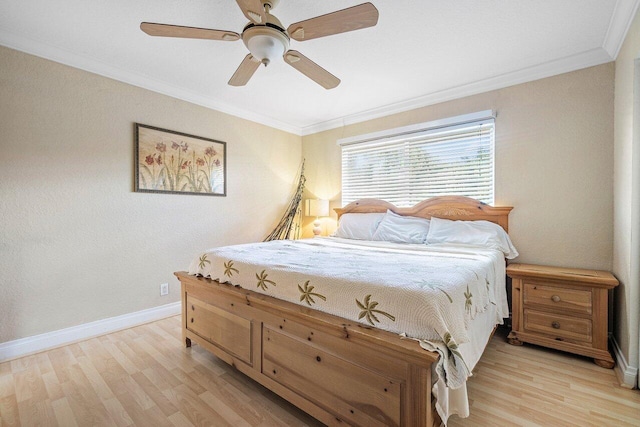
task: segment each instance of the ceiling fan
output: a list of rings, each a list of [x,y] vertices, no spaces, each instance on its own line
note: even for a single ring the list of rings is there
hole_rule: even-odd
[[[244,28],[241,34],[231,31],[218,30],[156,23],[141,22],[140,29],[151,36],[174,37],[231,41],[242,40],[250,52],[244,59],[227,84],[234,86],[245,86],[261,64],[267,65],[281,55],[287,63],[326,89],[335,88],[341,82],[338,78],[297,51],[289,49],[290,40],[303,41],[375,26],[378,20],[378,10],[369,2],[292,24],[285,30],[280,21],[269,12],[278,5],[279,0],[236,0],[243,13],[250,21]]]

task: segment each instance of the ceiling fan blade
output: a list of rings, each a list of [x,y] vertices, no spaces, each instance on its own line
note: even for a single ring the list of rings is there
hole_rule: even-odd
[[[284,53],[284,61],[326,89],[332,89],[339,85],[340,81],[341,80],[303,55],[299,52],[294,50],[290,50]]]
[[[298,41],[303,41],[317,38],[356,30],[374,26],[377,24],[379,13],[373,4],[369,3],[363,3],[363,4],[306,20],[292,24],[288,27],[287,31],[292,38]]]
[[[246,18],[253,22],[258,24],[262,24],[266,23],[266,17],[263,5],[260,0],[236,0],[238,5],[242,11]]]
[[[244,59],[227,84],[234,86],[242,86],[246,85],[257,69],[261,63],[250,54],[249,53]]]
[[[191,27],[145,22],[140,23],[140,29],[151,36],[172,37],[202,39],[229,41],[234,41],[240,39],[240,35],[232,31],[228,31]]]

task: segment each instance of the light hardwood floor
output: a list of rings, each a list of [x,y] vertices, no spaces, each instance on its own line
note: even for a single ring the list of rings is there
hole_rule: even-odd
[[[566,427],[640,426],[640,391],[625,389],[620,386],[613,369],[605,369],[594,364],[593,359],[532,345],[512,346],[506,342],[507,329],[498,329],[482,357],[468,383],[471,416],[463,420],[457,417],[450,418],[449,426],[540,426]]]
[[[167,319],[0,364],[0,426],[84,426],[101,425],[130,426],[317,426],[321,424],[217,359],[197,345],[188,350],[182,346],[179,316]],[[505,332],[497,332],[469,382],[471,416],[466,419],[452,417],[449,426],[640,426],[640,392],[619,387],[613,371],[598,367],[588,359],[531,346],[515,347],[505,344]]]

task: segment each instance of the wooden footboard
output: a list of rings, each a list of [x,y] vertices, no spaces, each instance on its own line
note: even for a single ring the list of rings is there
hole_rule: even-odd
[[[438,355],[424,350],[415,341],[402,339],[396,334],[363,326],[351,321],[226,284],[177,271],[182,291],[182,324],[183,338],[187,348],[194,341],[218,357],[327,425],[386,426],[439,426],[440,421],[433,407],[431,391],[431,365],[438,359]]]

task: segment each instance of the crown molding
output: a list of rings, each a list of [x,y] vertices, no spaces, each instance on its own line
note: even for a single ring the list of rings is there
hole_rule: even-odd
[[[640,4],[640,0],[617,0],[602,47],[606,50],[613,60],[616,59],[635,16]]]
[[[606,63],[614,59],[602,48],[595,48],[581,53],[545,63],[507,73],[471,83],[447,89],[397,103],[392,104],[308,126],[302,128],[302,135],[304,136],[332,129],[379,118],[435,104],[499,89],[581,69]]]
[[[483,80],[433,93],[405,101],[380,107],[340,118],[311,125],[302,128],[302,135],[304,136],[328,130],[407,111],[431,105],[506,87],[602,64],[616,59],[631,25],[640,5],[640,0],[617,0],[601,49],[593,49],[568,57]]]
[[[141,74],[130,72],[89,57],[80,55],[43,43],[0,30],[0,44],[7,47],[49,60],[73,67],[158,93],[231,115],[297,135],[301,135],[301,129],[288,123],[228,105],[175,86],[166,83]]]

